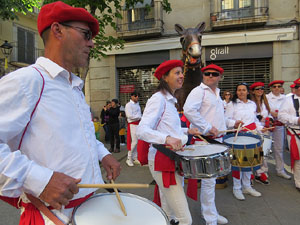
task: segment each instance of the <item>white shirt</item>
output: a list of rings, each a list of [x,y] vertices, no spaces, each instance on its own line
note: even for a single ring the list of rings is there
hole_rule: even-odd
[[[274,112],[279,110],[285,98],[285,95],[281,94],[279,96],[275,96],[271,91],[270,93],[266,95],[271,111]]]
[[[137,128],[136,133],[139,139],[143,140],[149,143],[164,144],[167,136],[169,136],[183,140],[187,140],[185,133],[187,132],[187,128],[181,128],[181,122],[175,104],[177,102],[176,98],[169,94],[165,95],[161,92],[157,92],[151,96],[151,98],[147,101],[145,109],[141,120]],[[156,149],[151,145],[149,149],[148,160],[153,161],[156,153]]]
[[[224,107],[223,102],[219,94],[221,89],[217,88],[216,93],[209,87],[203,83],[202,83],[193,89],[188,96],[185,103],[183,108],[184,110],[184,114],[191,123],[191,128],[195,127],[198,128],[201,133],[206,134],[213,126],[220,131],[226,130],[226,125],[224,111]]]
[[[249,100],[248,99],[246,103],[237,98],[236,103],[232,102],[230,102],[227,106],[226,110],[225,115],[229,121],[232,121],[229,123],[235,123],[236,120],[239,120],[243,122],[243,126],[246,126],[252,123],[256,123],[256,125],[259,130],[263,128],[259,122],[256,116],[256,105],[253,101]]]
[[[283,104],[282,103],[280,110],[279,108],[278,117],[279,121],[280,121],[285,124],[293,127],[299,129],[298,121],[299,117],[296,116],[296,111],[294,107],[292,95],[284,99]],[[296,100],[297,98],[299,102],[300,104],[300,97],[296,95],[294,95]]]
[[[21,149],[17,149],[24,129],[38,100],[42,86],[42,76],[31,66],[17,70],[3,77],[0,81],[0,184],[0,194],[5,196],[16,197],[21,195],[23,191],[34,195],[39,196],[49,181],[54,171],[61,172],[75,178],[81,178],[83,183],[103,183],[101,172],[99,168],[99,161],[109,153],[101,142],[96,140],[89,107],[81,90],[83,85],[82,80],[71,73],[72,85],[69,80],[69,72],[47,58],[39,57],[34,65],[40,70],[45,80],[45,86],[41,99],[24,136]],[[96,190],[94,189],[80,189],[79,193],[75,195],[74,199],[82,197]]]
[[[141,113],[141,109],[139,103],[140,102],[136,102],[136,104],[134,101],[130,100],[126,105],[125,107],[125,111],[128,123],[135,122],[133,121],[138,121],[140,120],[142,115]]]

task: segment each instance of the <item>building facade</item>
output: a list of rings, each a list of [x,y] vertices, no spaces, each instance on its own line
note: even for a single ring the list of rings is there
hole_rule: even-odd
[[[191,0],[187,1],[175,0],[169,0],[173,11],[167,15],[162,9],[161,0],[147,0],[142,4],[138,4],[134,8],[123,11],[123,19],[118,21],[118,31],[107,30],[107,34],[123,37],[126,41],[124,49],[111,51],[102,61],[92,61],[89,74],[86,83],[86,91],[87,99],[94,113],[99,114],[106,100],[114,98],[119,98],[123,106],[129,100],[130,94],[134,89],[141,94],[140,103],[143,107],[157,85],[157,80],[152,76],[156,68],[161,62],[170,59],[181,59],[181,47],[178,35],[174,28],[175,23],[181,24],[184,28],[195,27],[199,23],[204,21],[207,25],[202,40],[202,60],[204,64],[216,63],[225,69],[224,78],[219,86],[222,90],[226,89],[233,90],[236,84],[240,82],[246,82],[250,84],[257,81],[268,83],[276,79],[286,80],[284,87],[287,94],[290,90],[289,85],[298,77],[300,64],[299,55],[300,48],[299,43],[299,0],[211,0],[207,1],[201,0]],[[151,10],[147,10],[146,4],[150,5]]]

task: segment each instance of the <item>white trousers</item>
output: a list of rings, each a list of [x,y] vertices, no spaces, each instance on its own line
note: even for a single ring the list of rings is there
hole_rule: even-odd
[[[128,151],[128,159],[134,160],[137,159],[137,147],[138,139],[136,133],[136,131],[137,125],[133,124],[130,124],[130,128],[131,142],[131,151]]]
[[[251,171],[249,172],[240,172],[240,179],[238,179],[234,177],[233,178],[233,189],[236,190],[240,190],[243,188],[241,187],[246,188],[250,188],[251,186],[251,185],[250,181],[252,172]]]
[[[273,146],[275,158],[276,165],[276,169],[277,173],[284,173],[284,162],[283,157],[284,139],[285,130],[284,132],[284,126],[276,126],[276,127],[273,132]]]
[[[202,214],[206,222],[206,224],[213,225],[217,225],[218,212],[217,211],[215,203],[215,192],[216,178],[210,178],[208,179],[202,179],[201,182],[201,190],[200,197]]]
[[[154,161],[150,161],[148,162],[150,171],[159,188],[161,194],[161,198],[162,208],[167,215],[169,219],[169,220],[174,219],[178,221],[180,225],[191,225],[192,223],[192,219],[185,194],[182,184],[183,177],[178,175],[179,174],[175,173],[176,183],[176,185],[170,185],[170,187],[166,189],[163,185],[162,176],[162,172],[156,171],[154,171]]]
[[[296,160],[294,164],[293,172],[294,176],[295,186],[298,188],[300,188],[300,160]],[[300,141],[296,136],[296,142],[298,147],[299,155],[300,153]],[[287,135],[288,145],[289,149],[291,149],[290,146],[291,136]]]

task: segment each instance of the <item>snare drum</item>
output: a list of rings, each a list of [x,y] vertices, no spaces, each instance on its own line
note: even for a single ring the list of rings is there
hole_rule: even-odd
[[[264,156],[269,156],[271,148],[272,148],[272,142],[273,144],[272,136],[268,135],[263,135],[263,150]]]
[[[183,158],[178,166],[179,169],[185,178],[199,179],[216,177],[225,176],[231,172],[230,163],[230,158],[229,149],[226,145],[212,144],[206,145],[191,145],[185,147],[190,150],[178,151],[176,153],[184,157]]]
[[[167,217],[160,207],[159,207],[154,203],[142,197],[127,193],[119,193],[124,205],[128,216],[124,216],[117,199],[115,195],[116,194],[104,193],[102,194],[98,194],[93,196],[79,206],[75,208],[72,219],[72,224],[75,225],[142,225],[170,225]]]
[[[236,141],[234,141],[235,135],[236,134],[229,134],[224,136],[223,139],[224,143],[231,147],[233,156],[231,161],[232,167],[231,169],[234,171],[254,171],[259,169],[261,164],[262,164],[263,153],[262,146],[262,140],[260,136],[249,133],[240,133],[237,137]]]

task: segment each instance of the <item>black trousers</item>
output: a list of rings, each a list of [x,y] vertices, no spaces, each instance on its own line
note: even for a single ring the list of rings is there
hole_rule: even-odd
[[[119,128],[119,123],[115,123],[117,124],[109,124],[109,128],[110,140],[111,150],[114,150],[114,146],[116,145],[116,149],[120,149],[120,145]]]

